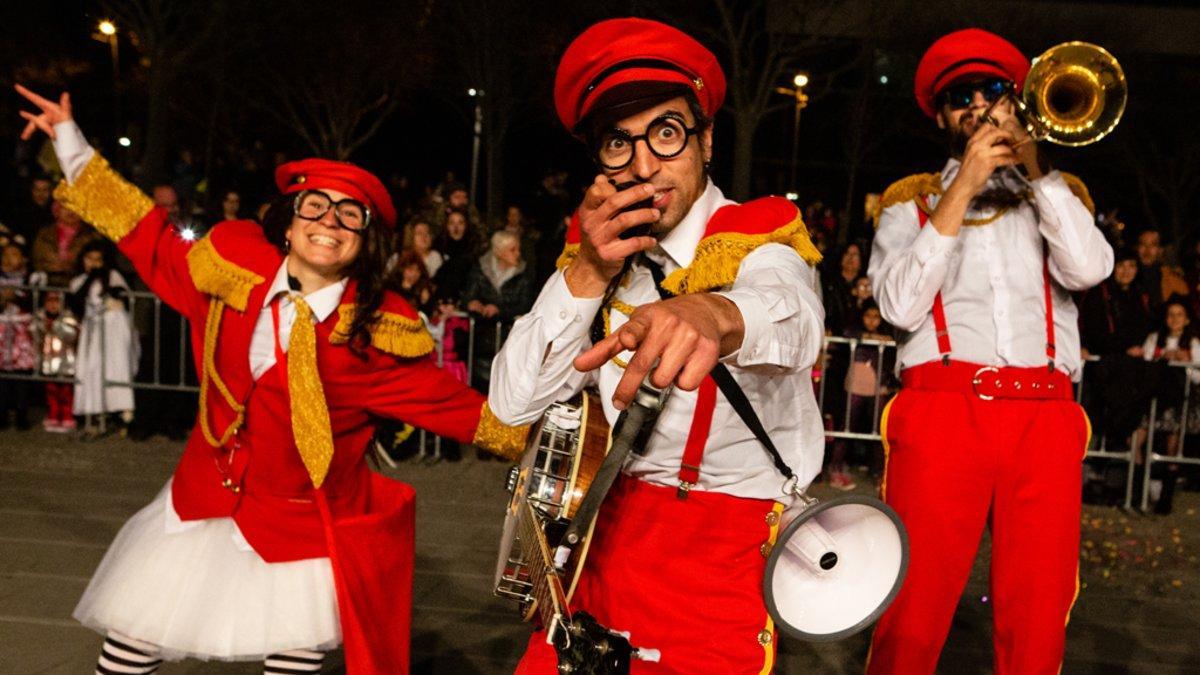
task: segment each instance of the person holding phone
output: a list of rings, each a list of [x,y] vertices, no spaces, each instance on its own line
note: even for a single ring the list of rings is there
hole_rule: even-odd
[[[760,591],[766,555],[779,521],[784,479],[759,441],[717,389],[710,372],[719,362],[727,366],[803,487],[820,471],[824,437],[809,373],[823,342],[823,311],[815,289],[817,253],[794,204],[776,196],[739,204],[727,199],[710,178],[714,117],[723,100],[726,80],[716,57],[695,39],[664,23],[627,17],[600,22],[576,37],[559,62],[554,93],[559,118],[585,145],[600,170],[572,219],[558,271],[549,278],[530,312],[517,321],[493,364],[489,404],[506,424],[534,422],[548,406],[592,385],[600,388],[606,418],[613,423],[646,377],[656,388],[674,387],[645,447],[637,448],[600,509],[587,561],[572,602],[612,630],[628,634],[631,644],[660,651],[660,664],[640,662],[635,667],[678,672],[766,672],[775,660],[775,634]],[[555,652],[540,630],[531,639],[518,673],[557,673]]]

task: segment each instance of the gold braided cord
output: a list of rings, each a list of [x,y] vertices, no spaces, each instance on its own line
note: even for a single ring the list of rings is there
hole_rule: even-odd
[[[224,302],[215,297],[210,299],[209,311],[206,319],[202,358],[201,378],[199,396],[199,415],[201,431],[206,441],[214,448],[223,447],[239,429],[244,420],[244,406],[234,397],[220,377],[214,366],[214,356]],[[215,385],[225,401],[235,413],[235,418],[219,437],[211,430],[207,407],[208,393],[210,382]]]
[[[491,410],[486,401],[482,405],[481,413],[472,444],[507,460],[516,461],[523,453],[530,426],[509,426],[502,423]]]
[[[265,278],[222,257],[214,245],[210,234],[194,244],[188,252],[186,258],[190,277],[198,291],[220,298],[228,305],[238,311],[245,311],[249,296],[253,288],[264,282]]]
[[[637,308],[616,298],[613,298],[610,303],[611,308],[627,316],[631,316]]]
[[[556,269],[561,270],[565,269],[578,256],[580,249],[580,244],[566,244],[560,255],[556,261]]]
[[[433,351],[435,344],[423,321],[390,312],[377,312],[375,321],[370,330],[372,346],[386,353],[403,358],[414,358],[424,356]],[[335,344],[343,344],[349,340],[349,330],[355,316],[355,306],[350,303],[338,306],[339,318],[330,336],[330,343]]]
[[[1006,206],[997,210],[993,215],[980,218],[963,218],[962,225],[966,227],[983,226],[990,224],[998,220],[1009,212],[1011,208]],[[916,206],[928,216],[932,216],[934,209],[927,204],[924,199],[915,199]]]
[[[109,239],[119,243],[154,207],[153,201],[109,166],[108,162],[96,152],[88,162],[80,175],[74,183],[61,182],[54,192],[54,197]]]
[[[742,260],[755,249],[766,244],[775,243],[787,245],[797,252],[809,265],[816,265],[821,259],[821,255],[811,241],[801,217],[798,213],[791,222],[771,232],[754,235],[732,232],[714,234],[704,238],[698,244],[693,262],[687,267],[677,270],[668,275],[662,284],[663,289],[674,295],[709,291],[733,284]]]
[[[317,365],[315,325],[311,308],[301,296],[295,295],[293,299],[297,312],[290,336],[287,357],[287,375],[291,414],[291,424],[296,445],[314,487],[319,488],[327,475],[334,451],[330,416]]]

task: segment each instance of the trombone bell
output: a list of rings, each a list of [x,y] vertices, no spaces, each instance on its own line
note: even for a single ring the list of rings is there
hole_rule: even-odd
[[[1020,97],[1016,100],[1017,108],[1032,138],[1068,146],[1082,146],[1098,141],[1114,129],[1123,114],[1127,97],[1126,80],[1121,66],[1111,54],[1098,45],[1075,41],[1054,46],[1033,60]]]

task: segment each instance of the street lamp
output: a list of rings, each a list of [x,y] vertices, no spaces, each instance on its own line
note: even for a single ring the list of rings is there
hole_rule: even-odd
[[[474,114],[473,137],[470,182],[470,198],[473,204],[478,205],[477,196],[478,170],[481,147],[483,116],[483,100],[485,93],[483,89],[472,88],[468,90],[468,96],[474,99]]]
[[[97,24],[98,35],[94,36],[96,39],[109,45],[112,63],[113,75],[114,127],[115,135],[121,136],[122,132],[121,115],[121,106],[119,86],[119,44],[116,25],[112,20],[104,19]]]
[[[796,188],[799,147],[799,130],[801,111],[807,106],[808,98],[804,90],[810,81],[809,75],[802,71],[797,71],[792,78],[794,88],[782,87],[775,88],[777,93],[794,97],[794,110],[792,144],[792,149],[790,165],[790,177],[789,188]]]

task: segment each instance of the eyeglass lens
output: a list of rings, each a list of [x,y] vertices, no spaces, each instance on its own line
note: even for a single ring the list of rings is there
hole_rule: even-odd
[[[970,107],[974,98],[974,94],[978,92],[982,94],[986,102],[993,103],[1006,93],[1010,86],[1007,81],[1000,79],[989,79],[984,81],[970,82],[952,86],[946,89],[944,94],[946,103],[953,109],[960,109]]]
[[[603,166],[614,169],[622,168],[630,163],[633,158],[635,145],[638,140],[645,140],[651,152],[660,159],[668,159],[680,154],[685,148],[690,130],[685,125],[682,120],[674,116],[663,116],[652,121],[643,135],[633,136],[622,130],[612,129],[602,134],[599,140],[597,152],[598,159]]]

